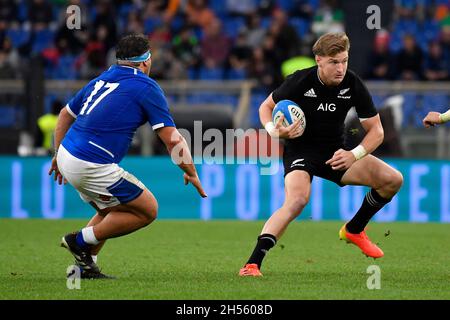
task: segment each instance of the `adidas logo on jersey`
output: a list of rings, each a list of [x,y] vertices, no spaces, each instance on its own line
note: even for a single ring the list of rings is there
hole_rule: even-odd
[[[317,97],[313,88],[312,88],[303,94],[305,95],[303,96],[312,97]]]

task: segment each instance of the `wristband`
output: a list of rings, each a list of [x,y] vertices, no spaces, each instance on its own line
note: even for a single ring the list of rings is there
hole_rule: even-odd
[[[273,122],[270,121],[266,123],[264,127],[271,137],[278,137],[277,133],[276,132],[275,126]]]
[[[450,121],[450,110],[444,113],[439,115],[439,119],[440,119],[442,123],[446,123],[446,122]]]
[[[355,157],[356,160],[358,160],[362,158],[367,155],[367,153],[365,149],[362,145],[358,145],[358,146],[351,150],[351,151]]]

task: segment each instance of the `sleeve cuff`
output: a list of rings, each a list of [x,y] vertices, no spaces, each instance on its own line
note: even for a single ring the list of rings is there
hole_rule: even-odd
[[[77,118],[77,116],[70,108],[69,104],[68,104],[64,107],[66,107],[66,109],[70,115],[74,118]]]
[[[155,130],[156,130],[165,126],[164,123],[157,123],[159,124],[152,125],[152,129]]]

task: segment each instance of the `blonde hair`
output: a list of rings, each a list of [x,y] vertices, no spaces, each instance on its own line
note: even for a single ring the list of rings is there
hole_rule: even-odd
[[[323,35],[317,40],[313,46],[312,50],[314,55],[323,56],[334,56],[339,53],[346,51],[349,51],[350,47],[350,42],[348,36],[343,32],[336,33],[327,33]]]

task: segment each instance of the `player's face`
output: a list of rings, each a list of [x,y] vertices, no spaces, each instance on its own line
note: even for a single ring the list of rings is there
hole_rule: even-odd
[[[327,85],[335,86],[339,85],[344,78],[347,70],[348,62],[348,52],[344,51],[333,56],[328,56],[324,57],[320,56],[316,56],[316,61],[318,65],[319,69],[319,75],[322,81]]]

